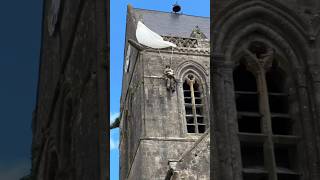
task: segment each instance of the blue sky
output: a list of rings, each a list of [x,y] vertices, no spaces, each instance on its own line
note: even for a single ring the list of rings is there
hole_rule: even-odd
[[[110,16],[111,14],[110,25],[110,67],[110,83],[112,88],[110,90],[110,116],[111,121],[119,115],[120,101],[121,90],[122,72],[123,59],[124,49],[124,43],[126,15],[126,9],[128,4],[131,4],[133,7],[138,8],[156,10],[170,12],[173,4],[177,2],[176,0],[110,0],[111,9]],[[182,12],[185,14],[192,15],[210,17],[210,0],[179,0],[178,2],[182,7]],[[119,138],[119,129],[115,129],[110,132],[110,174],[111,180],[119,180],[119,152],[118,148]]]
[[[41,23],[42,15],[42,0],[31,1],[19,0],[1,1],[0,12],[0,103],[0,180],[17,180],[21,177],[29,173],[31,162],[31,126],[32,112],[35,106],[37,82],[38,66],[40,51]]]

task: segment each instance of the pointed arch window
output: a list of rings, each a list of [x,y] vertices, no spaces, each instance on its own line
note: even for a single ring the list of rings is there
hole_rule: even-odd
[[[239,65],[234,69],[233,74],[239,136],[242,166],[243,180],[253,180],[257,179],[266,180],[296,180],[300,179],[297,157],[297,146],[298,138],[293,130],[293,120],[289,112],[289,97],[287,81],[287,77],[285,73],[279,66],[278,61],[274,59],[273,50],[262,43],[252,43],[249,47],[245,57],[241,59]]]
[[[207,127],[205,122],[204,115],[204,109],[203,98],[199,81],[193,74],[188,74],[184,80],[183,87],[184,101],[185,111],[185,115],[187,132],[190,133],[204,133]]]

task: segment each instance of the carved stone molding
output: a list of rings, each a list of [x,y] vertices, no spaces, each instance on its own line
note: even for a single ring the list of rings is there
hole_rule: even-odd
[[[175,71],[178,78],[182,82],[183,77],[185,77],[188,72],[192,71],[194,75],[195,75],[199,78],[200,78],[201,83],[205,83],[201,81],[204,81],[209,74],[208,70],[202,65],[197,62],[188,60],[182,63],[177,67]]]
[[[229,70],[233,69],[234,65],[229,62],[225,61],[225,55],[221,53],[214,53],[213,52],[211,62],[214,70],[215,69],[222,69],[226,70],[231,69]]]
[[[193,48],[197,48],[198,46],[198,40],[194,38],[185,38],[179,37],[167,36],[163,36],[163,38],[166,42],[167,41],[171,42],[177,45],[177,47]]]
[[[179,48],[175,50],[178,52],[184,53],[188,53],[191,52],[189,53],[201,54],[210,55],[210,50],[208,49],[200,49],[196,48],[198,49],[183,48]]]
[[[207,38],[203,32],[202,32],[198,26],[196,26],[191,33],[190,37],[200,39],[207,39]]]
[[[257,41],[250,43],[249,47],[243,47],[242,50],[244,53],[244,57],[246,61],[246,66],[251,73],[259,74],[260,72],[264,72],[268,71],[269,68],[271,68],[274,61],[275,50],[268,46],[264,43]]]
[[[304,69],[302,68],[296,68],[295,71],[295,73],[297,84],[299,87],[305,87],[307,86],[306,77],[306,73]]]
[[[245,19],[253,17],[259,17],[263,23],[272,28],[271,26],[279,27],[275,22],[282,25],[279,31],[282,34],[286,34],[286,40],[294,39],[295,42],[293,42],[297,48],[303,49],[299,47],[306,47],[307,43],[308,30],[310,29],[308,24],[301,18],[293,13],[289,11],[279,11],[286,7],[277,5],[280,4],[276,1],[271,1],[261,0],[259,1],[234,1],[233,5],[228,6],[228,10],[224,14],[220,14],[219,19],[215,24],[212,30],[213,31],[225,32],[223,33],[217,33],[215,36],[215,40],[213,45],[217,50],[223,51],[223,46],[229,38],[240,32],[232,30],[236,27],[234,26],[242,27],[246,23]],[[265,33],[269,34],[267,30]]]
[[[246,62],[246,66],[251,72],[256,74],[262,71],[264,71],[264,72],[272,66],[273,59],[266,59],[268,60],[259,59],[251,55],[247,55],[246,57],[245,55]]]
[[[171,55],[172,51],[174,52],[172,53],[180,54],[195,55],[199,55],[210,56],[210,49],[206,48],[191,48],[180,47],[176,48],[173,48],[173,50],[170,49],[166,49],[160,50],[162,54],[163,53],[170,53]],[[144,51],[153,52],[157,52],[158,54],[159,50],[155,49],[153,49],[149,48],[151,49],[147,49]]]
[[[310,72],[312,79],[313,82],[320,83],[320,66],[314,66],[310,68]]]

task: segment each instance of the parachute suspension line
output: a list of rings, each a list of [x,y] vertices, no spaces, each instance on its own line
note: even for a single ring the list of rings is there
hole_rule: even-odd
[[[172,66],[172,62],[173,52],[173,47],[171,47],[171,54],[169,63],[170,67]],[[162,61],[164,62],[165,60],[163,56],[160,51],[160,49],[158,49],[158,51]]]
[[[171,51],[172,49],[171,53],[170,62],[170,68],[172,66],[172,62],[173,52],[173,47],[171,45]]]
[[[162,61],[164,62],[164,57],[162,55],[160,51],[160,49],[158,49],[158,51]]]

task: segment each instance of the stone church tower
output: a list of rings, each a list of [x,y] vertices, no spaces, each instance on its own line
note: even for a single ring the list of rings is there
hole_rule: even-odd
[[[188,179],[209,180],[209,146],[210,142],[209,131],[209,89],[210,85],[209,74],[210,60],[209,43],[210,37],[209,18],[200,17],[133,8],[128,6],[126,33],[125,54],[123,73],[121,104],[121,119],[120,127],[121,131],[120,148],[120,172],[121,180],[155,180]],[[138,43],[135,34],[138,21],[142,22],[149,28],[167,40],[175,43],[178,47],[173,49],[169,48],[160,50],[149,48]],[[173,71],[174,76],[168,76],[168,71]]]
[[[44,0],[43,6],[42,37],[37,98],[32,125],[33,138],[32,147],[32,170],[30,180],[104,180],[109,179],[109,152],[108,133],[105,133],[108,125],[108,81],[108,50],[106,45],[108,41],[107,24],[109,19],[107,15],[107,0],[72,0],[68,1],[52,0]]]
[[[212,109],[211,113],[211,179],[218,180],[320,180],[320,53],[320,0],[213,0],[212,4],[211,39],[212,57],[210,62],[212,67],[211,80]]]

